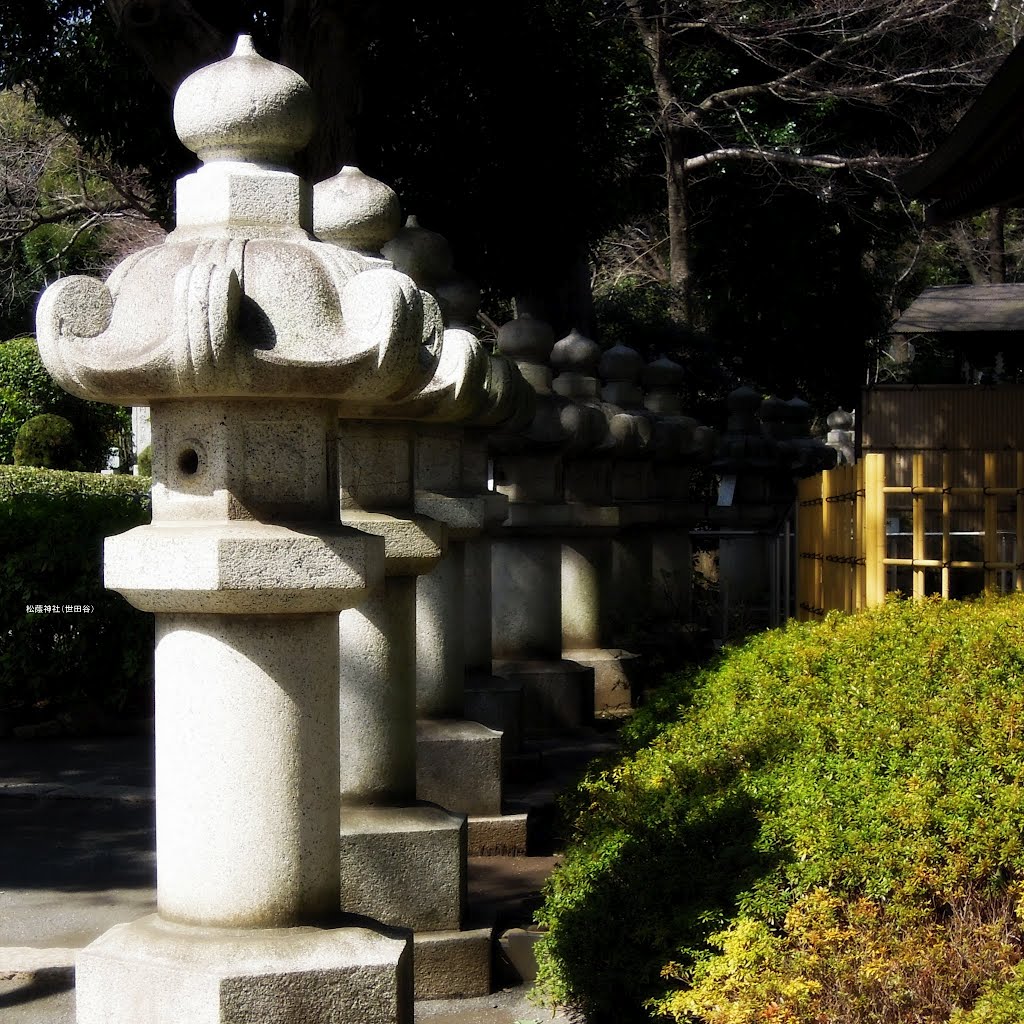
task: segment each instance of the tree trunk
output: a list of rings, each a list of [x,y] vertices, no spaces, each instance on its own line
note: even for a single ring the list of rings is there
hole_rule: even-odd
[[[218,31],[196,12],[189,0],[105,0],[105,4],[119,34],[142,59],[155,80],[171,95],[183,79],[199,67],[227,56],[234,41]]]
[[[301,157],[301,172],[313,183],[332,176],[345,164],[355,163],[355,121],[359,104],[359,54],[363,49],[363,29],[358,0],[286,0],[282,19],[280,61],[303,76],[312,88],[318,111],[318,126],[312,141]]]
[[[990,283],[989,277],[985,273],[979,264],[972,245],[972,240],[962,222],[955,222],[952,227],[950,234],[959,253],[973,285],[980,285]]]
[[[669,244],[668,279],[672,294],[670,311],[674,319],[689,325],[692,313],[691,254],[686,169],[686,130],[673,120],[680,105],[672,79],[669,48],[671,39],[661,16],[647,16],[639,0],[626,0],[632,21],[642,40],[650,62],[650,70],[660,109],[658,119],[665,160],[666,200]]]
[[[997,207],[990,211],[989,240],[990,264],[990,282],[1002,284],[1006,282],[1005,225],[1006,219],[1006,207]]]
[[[667,214],[668,224],[669,254],[668,280],[672,291],[672,314],[687,325],[692,321],[691,272],[691,246],[685,162],[684,137],[681,131],[669,128],[665,133],[664,146],[666,165]]]

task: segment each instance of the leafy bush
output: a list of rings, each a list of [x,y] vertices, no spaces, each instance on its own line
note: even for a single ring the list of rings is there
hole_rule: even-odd
[[[68,420],[55,414],[41,414],[26,421],[16,435],[14,450],[14,465],[57,469],[78,469],[78,463],[74,428]]]
[[[0,464],[14,462],[14,445],[17,432],[28,419],[43,413],[51,413],[65,417],[73,425],[79,451],[78,458],[83,469],[98,470],[105,468],[111,449],[118,445],[125,447],[125,434],[130,435],[130,413],[125,409],[103,404],[84,401],[63,391],[50,376],[40,359],[35,339],[22,338],[0,343]]]
[[[0,706],[29,706],[43,700],[55,704],[89,700],[111,709],[145,707],[152,681],[153,617],[131,607],[120,595],[104,589],[102,579],[102,543],[104,538],[149,521],[149,481],[127,476],[111,476],[0,466]]]
[[[1016,974],[1024,930],[1024,597],[964,604],[891,602],[879,609],[762,634],[695,675],[678,678],[626,728],[627,753],[614,767],[591,771],[573,798],[574,836],[563,864],[548,883],[541,919],[550,929],[539,949],[538,997],[575,1007],[593,1024],[661,1019],[712,1024],[904,1024],[947,1021],[963,1024],[1024,1019],[1024,974]]]
[[[139,453],[137,462],[139,475],[145,477],[152,477],[152,450],[149,444]]]

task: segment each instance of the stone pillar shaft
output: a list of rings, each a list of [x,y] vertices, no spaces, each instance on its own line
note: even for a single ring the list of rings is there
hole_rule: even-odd
[[[416,712],[420,718],[462,718],[464,711],[464,673],[465,655],[464,634],[459,621],[459,613],[464,603],[465,549],[462,541],[450,540],[446,555],[432,571],[418,579],[416,587],[416,629],[419,637],[416,661]]]
[[[306,575],[287,578],[300,565],[312,568],[324,553],[318,526],[327,525],[336,506],[333,449],[334,403],[285,400],[262,402],[185,400],[153,404],[155,450],[154,523],[147,534],[148,601],[157,610],[156,717],[158,904],[161,915],[180,923],[234,927],[282,927],[325,918],[337,910],[338,795],[325,753],[338,751],[336,685],[338,654],[335,614],[280,614],[314,598],[276,593],[273,586],[314,587]],[[184,597],[162,582],[164,574],[181,572],[180,557],[188,548],[201,567],[203,544],[217,548],[216,569],[190,584],[178,576]],[[285,530],[263,540],[248,516],[285,512],[309,531]],[[267,570],[267,586],[250,591],[256,572]],[[108,564],[108,582],[125,568],[118,558]],[[235,593],[227,580],[236,574],[244,589]],[[182,609],[173,615],[160,610],[168,601]]]
[[[547,659],[559,661],[562,656],[560,578],[560,544],[555,539],[516,537],[496,540],[492,547],[492,607],[493,621],[492,644],[495,659]]]
[[[492,564],[491,549],[491,538],[485,535],[465,541],[464,551],[464,651],[467,672],[490,675],[492,658],[492,641],[491,634],[492,612],[491,579]]]
[[[336,700],[337,646],[333,615],[279,617],[159,615],[157,619],[156,678],[156,774],[158,909],[165,918],[183,923],[232,927],[281,927],[327,919],[338,908],[338,796],[332,766],[337,756]]]
[[[423,530],[424,523],[440,536],[438,525],[413,515],[412,432],[407,424],[347,421],[342,426],[339,447],[342,520],[356,528],[385,537],[385,580],[362,605],[343,611],[338,619],[343,653],[339,669],[342,803],[355,805],[402,806],[416,800],[415,720],[416,716],[416,576],[434,567],[443,548]]]
[[[565,541],[562,546],[561,567],[563,645],[566,650],[603,647],[607,613],[603,605],[607,595],[608,543],[604,538],[580,538]]]
[[[343,648],[338,675],[340,681],[341,785],[344,804],[404,805],[415,801],[416,779],[415,744],[415,577],[388,577],[360,606],[342,611],[339,622]]]

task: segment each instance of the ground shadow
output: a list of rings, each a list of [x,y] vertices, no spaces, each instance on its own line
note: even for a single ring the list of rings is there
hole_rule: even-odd
[[[0,801],[0,828],[5,838],[0,850],[0,889],[49,889],[66,892],[85,892],[116,888],[150,887],[155,885],[155,830],[153,804],[71,799],[6,798]]]
[[[74,988],[73,972],[64,972],[58,976],[46,973],[30,976],[23,983],[15,979],[12,987],[0,992],[0,1009],[19,1006],[60,993],[71,992]]]

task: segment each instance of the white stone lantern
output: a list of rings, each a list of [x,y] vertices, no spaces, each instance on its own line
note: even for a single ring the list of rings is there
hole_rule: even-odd
[[[71,277],[50,286],[39,303],[37,326],[41,358],[63,388],[86,399],[152,407],[153,523],[106,541],[105,583],[157,617],[156,712],[157,915],[109,930],[80,955],[77,968],[78,1021],[82,1024],[134,1024],[322,1020],[344,1024],[412,1021],[412,970],[408,937],[372,927],[344,927],[339,904],[339,666],[350,654],[339,641],[338,616],[380,585],[384,572],[384,539],[340,525],[337,449],[340,405],[387,401],[418,391],[435,371],[441,339],[439,318],[424,315],[424,298],[414,282],[371,255],[314,239],[310,187],[286,166],[314,130],[311,91],[299,76],[258,56],[244,35],[231,56],[188,77],[178,90],[173,114],[179,136],[203,164],[177,183],[177,226],[162,244],[129,256],[106,281]]]

